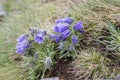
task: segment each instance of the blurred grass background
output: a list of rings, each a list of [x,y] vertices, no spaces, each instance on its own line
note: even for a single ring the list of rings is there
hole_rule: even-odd
[[[0,80],[16,80],[18,77],[23,76],[24,76],[24,67],[20,65],[21,62],[12,61],[15,60],[13,59],[19,56],[15,53],[15,49],[16,39],[19,35],[25,32],[31,27],[39,27],[49,32],[53,29],[54,21],[56,19],[68,16],[72,17],[76,20],[74,21],[81,21],[84,23],[85,29],[88,35],[87,36],[85,40],[86,44],[90,44],[98,35],[99,37],[100,32],[102,29],[102,28],[106,26],[106,22],[105,24],[104,19],[109,18],[113,20],[114,21],[116,21],[120,19],[120,0],[68,0],[70,1],[64,0],[20,0],[6,0],[5,4],[4,2],[4,7],[7,13],[8,14],[4,17],[2,22],[0,22]],[[26,78],[22,79],[22,80],[24,80]],[[95,60],[97,59],[92,59]],[[21,79],[17,79],[20,80],[21,80]]]

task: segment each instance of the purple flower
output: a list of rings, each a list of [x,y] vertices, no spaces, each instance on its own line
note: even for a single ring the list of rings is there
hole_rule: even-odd
[[[74,20],[72,18],[68,17],[60,19],[59,19],[54,22],[59,23],[66,23],[71,24]]]
[[[41,29],[34,27],[36,28],[30,28],[29,30],[32,36],[34,36],[36,34],[42,34],[46,35],[47,34],[46,31],[40,30]]]
[[[23,34],[19,36],[17,40],[19,42],[21,42],[27,38],[29,36],[27,34]]]
[[[69,35],[70,37],[71,31],[70,30],[67,30],[61,33],[62,38],[63,42]]]
[[[61,42],[58,48],[58,49],[62,50],[64,47],[64,42]]]
[[[81,32],[82,33],[84,33],[83,25],[82,22],[79,22],[74,25],[74,30],[77,30]]]
[[[34,37],[35,41],[36,42],[40,44],[44,42],[44,38],[38,35]]]
[[[58,35],[52,34],[51,36],[50,34],[50,39],[55,39],[55,42],[58,43],[61,39],[62,38]]]
[[[59,33],[63,32],[68,29],[69,29],[69,25],[64,23],[59,23],[55,25],[54,30],[55,32]]]
[[[40,36],[45,36],[46,31],[40,30],[39,30],[35,33]]]
[[[34,38],[34,41],[40,44],[44,42],[44,38],[45,34],[44,31],[39,30]]]
[[[77,38],[74,34],[72,37],[72,42],[74,45],[77,44]]]
[[[16,46],[16,48],[22,47],[25,48],[29,48],[31,42],[27,40],[23,40],[25,41],[19,42],[18,43]]]
[[[16,50],[17,53],[20,54],[24,54],[25,52],[25,48],[21,47],[18,47]]]
[[[24,54],[27,49],[31,47],[30,46],[31,42],[28,40],[26,39],[21,42],[17,42],[19,43],[16,45],[16,52],[19,54]]]

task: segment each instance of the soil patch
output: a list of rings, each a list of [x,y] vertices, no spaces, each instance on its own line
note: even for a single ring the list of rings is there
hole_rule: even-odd
[[[60,59],[56,65],[55,64],[55,68],[45,77],[59,77],[60,80],[71,80],[70,77],[70,76],[74,75],[71,73],[73,71],[72,66],[69,66],[69,62],[70,63],[74,60],[70,58],[66,58],[68,59]],[[69,72],[70,70],[71,72]]]

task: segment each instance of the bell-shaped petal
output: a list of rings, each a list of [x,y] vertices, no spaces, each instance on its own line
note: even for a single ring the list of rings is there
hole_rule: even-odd
[[[74,34],[72,37],[72,42],[74,45],[77,44],[77,38]]]
[[[59,23],[66,23],[71,24],[74,20],[72,18],[68,17],[60,19],[59,19],[54,22]]]
[[[44,38],[40,36],[39,37],[38,35],[34,37],[34,41],[40,44],[44,42]]]
[[[24,34],[20,35],[17,39],[18,42],[21,42],[26,39],[28,35],[27,34]]]
[[[62,38],[58,35],[52,34],[51,36],[50,34],[50,39],[55,39],[55,42],[58,43],[59,43],[59,42],[61,39]]]
[[[21,47],[20,47],[16,49],[16,53],[20,54],[24,54],[25,50],[25,48]]]
[[[45,32],[41,30],[38,30],[36,34],[36,36],[34,36],[34,41],[40,44],[44,42]]]
[[[74,30],[77,30],[81,32],[82,33],[84,33],[83,24],[82,22],[79,22],[74,25]]]
[[[54,31],[58,33],[64,32],[65,30],[69,29],[69,25],[64,23],[58,23],[60,24],[56,24],[54,28]]]
[[[31,42],[26,39],[27,40],[21,41],[23,42],[18,42],[18,44],[16,46],[16,52],[19,54],[25,54],[23,53],[27,50],[26,49],[30,48]]]
[[[22,47],[23,48],[29,48],[30,44],[29,42],[20,42],[22,43],[18,43],[16,46],[16,48]]]
[[[36,35],[39,36],[44,37],[45,35],[45,31],[39,30],[38,30]]]
[[[61,33],[62,39],[63,41],[66,40],[67,37],[70,36],[71,32],[70,30],[67,30]]]

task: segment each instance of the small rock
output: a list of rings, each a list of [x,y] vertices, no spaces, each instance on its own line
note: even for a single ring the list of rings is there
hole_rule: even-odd
[[[6,13],[3,7],[1,5],[0,8],[0,17],[4,17],[6,14]]]
[[[120,74],[118,74],[115,78],[114,80],[120,80]]]
[[[39,79],[42,80],[61,80],[57,77],[52,77],[54,78],[49,78]]]

